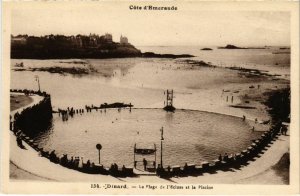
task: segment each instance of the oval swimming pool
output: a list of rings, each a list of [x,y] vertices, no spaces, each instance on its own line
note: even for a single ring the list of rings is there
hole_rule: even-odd
[[[217,158],[219,154],[230,153],[237,153],[245,149],[251,142],[251,140],[258,138],[262,133],[251,131],[249,126],[240,118],[218,114],[198,111],[184,110],[177,110],[173,113],[168,113],[161,109],[132,109],[131,113],[128,109],[122,109],[120,112],[116,109],[109,109],[104,112],[94,110],[90,113],[78,114],[64,122],[58,114],[54,114],[53,125],[50,129],[35,136],[34,140],[38,142],[39,146],[49,151],[55,150],[58,155],[68,154],[68,157],[75,156],[83,157],[85,163],[88,159],[92,162],[98,163],[98,151],[95,144],[99,143],[102,145],[101,154],[101,164],[108,167],[113,163],[120,165],[133,166],[134,150],[135,143],[140,148],[153,148],[155,143],[157,150],[156,156],[158,164],[160,162],[161,134],[160,129],[164,126],[163,157],[163,165],[183,165],[186,163],[192,163],[199,164],[204,161],[211,161]],[[155,160],[155,155],[146,155],[144,158],[149,161]],[[136,156],[136,160],[141,161],[143,156]]]

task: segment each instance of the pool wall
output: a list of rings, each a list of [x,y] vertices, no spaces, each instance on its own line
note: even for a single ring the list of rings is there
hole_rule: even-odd
[[[20,129],[25,133],[26,133],[31,136],[37,134],[42,131],[47,130],[51,124],[52,116],[52,110],[51,99],[50,95],[45,92],[36,91],[22,90],[11,90],[11,92],[19,93],[23,93],[26,95],[34,94],[43,97],[43,98],[40,102],[36,104],[31,107],[28,107],[23,110],[19,113],[15,113],[14,118],[14,123],[10,122],[12,130],[16,130]]]

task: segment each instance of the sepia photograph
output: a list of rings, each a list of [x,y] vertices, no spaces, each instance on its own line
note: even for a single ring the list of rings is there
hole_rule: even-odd
[[[227,3],[190,1],[182,2],[128,1],[76,2],[68,1],[63,2],[5,2],[4,7],[4,25],[2,29],[4,44],[4,62],[1,66],[6,74],[2,81],[2,91],[7,99],[2,117],[2,160],[2,188],[8,193],[72,193],[149,194],[165,193],[213,194],[219,191],[223,194],[242,193],[246,190],[256,194],[268,193],[270,185],[281,194],[299,193],[299,36],[294,28],[299,24],[298,2],[233,2]],[[221,192],[227,185],[230,190]],[[49,187],[62,188],[52,191]],[[246,188],[232,188],[236,185]]]

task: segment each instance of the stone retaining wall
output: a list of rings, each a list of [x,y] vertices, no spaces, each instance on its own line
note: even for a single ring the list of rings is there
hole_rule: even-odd
[[[13,126],[15,131],[16,130],[21,129],[22,131],[30,136],[33,136],[37,134],[42,131],[48,130],[49,126],[51,126],[52,122],[52,110],[51,99],[50,95],[44,92],[37,91],[21,90],[11,90],[11,92],[23,93],[27,95],[34,94],[38,95],[43,97],[43,99],[38,103],[30,107],[28,107],[23,110],[19,113],[19,112],[15,113],[14,118]]]

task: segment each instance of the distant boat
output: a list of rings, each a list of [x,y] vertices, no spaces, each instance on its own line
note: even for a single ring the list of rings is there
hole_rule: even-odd
[[[203,48],[200,50],[212,50],[214,49],[208,48]]]
[[[24,66],[23,62],[19,63],[17,63],[16,62],[15,67],[24,67]]]

